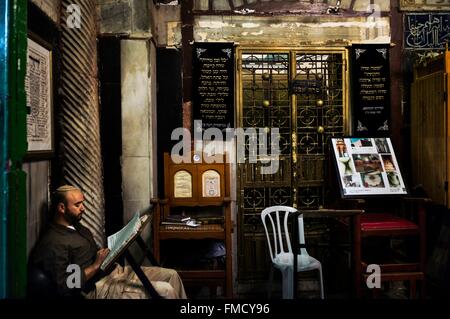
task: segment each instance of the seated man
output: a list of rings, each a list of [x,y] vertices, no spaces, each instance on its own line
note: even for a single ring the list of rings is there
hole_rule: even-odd
[[[83,203],[84,197],[81,191],[73,186],[66,185],[58,188],[53,195],[52,204],[54,215],[53,221],[38,242],[30,258],[30,264],[44,271],[56,285],[57,295],[64,297],[77,297],[82,295],[87,298],[149,298],[147,292],[130,266],[123,267],[117,264],[113,270],[107,274],[100,272],[100,266],[110,251],[106,248],[98,249],[91,233],[88,229],[81,225],[80,221],[85,210]],[[176,270],[158,267],[142,267],[144,272],[160,296],[167,299],[186,298],[183,284]],[[81,289],[68,288],[67,278],[73,274],[66,269],[71,263],[79,266],[81,270]]]

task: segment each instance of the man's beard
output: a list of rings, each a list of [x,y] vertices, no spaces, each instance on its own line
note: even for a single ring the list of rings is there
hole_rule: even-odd
[[[82,214],[77,215],[73,214],[70,212],[66,211],[65,216],[66,220],[72,225],[76,225],[77,224],[81,221],[82,217]]]

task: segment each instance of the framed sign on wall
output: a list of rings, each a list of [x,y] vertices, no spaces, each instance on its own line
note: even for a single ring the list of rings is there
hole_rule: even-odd
[[[406,195],[408,194],[390,138],[376,138],[346,137],[344,138],[331,138],[332,152],[335,161],[340,188],[342,197],[381,195]]]
[[[351,60],[352,64],[351,71],[352,84],[353,120],[353,124],[355,132],[359,136],[388,136],[390,129],[390,73],[389,50],[389,45],[383,44],[356,44],[352,45]]]
[[[224,131],[225,129],[234,127],[234,43],[204,43],[194,42],[193,69],[193,112],[194,120],[201,120],[202,128],[196,127],[196,130],[215,128]]]
[[[449,32],[450,28],[450,12],[428,12],[426,13],[405,13],[404,18],[403,29],[404,35],[403,39],[404,43],[404,48],[408,50],[420,50],[441,49],[445,49],[446,45],[450,40],[450,36]]]
[[[27,156],[49,156],[54,152],[53,133],[53,105],[52,65],[52,51],[50,46],[36,37],[28,36],[27,61],[27,67],[25,81],[26,100],[28,109],[27,120],[27,134],[28,152]]]

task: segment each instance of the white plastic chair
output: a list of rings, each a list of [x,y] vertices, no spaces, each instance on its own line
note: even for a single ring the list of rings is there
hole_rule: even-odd
[[[272,206],[263,210],[261,214],[261,218],[264,226],[270,254],[272,265],[270,272],[270,277],[269,296],[272,288],[273,274],[274,267],[282,272],[282,295],[283,299],[293,299],[293,291],[293,255],[289,232],[288,224],[289,214],[298,212],[295,208],[284,206]],[[321,263],[316,259],[310,256],[307,252],[306,248],[300,248],[300,254],[297,255],[297,272],[309,271],[317,269],[319,273],[320,285],[320,294],[322,299],[324,299],[324,295],[322,269]],[[298,218],[299,244],[305,244],[303,220],[303,215],[300,214]]]

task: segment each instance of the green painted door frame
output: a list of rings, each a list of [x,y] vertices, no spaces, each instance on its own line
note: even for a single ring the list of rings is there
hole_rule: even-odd
[[[8,109],[9,117],[9,134],[8,138],[9,152],[9,171],[8,175],[9,193],[8,226],[8,267],[7,272],[9,280],[7,298],[23,298],[26,292],[27,258],[27,227],[26,204],[26,175],[22,168],[22,161],[27,149],[26,130],[26,107],[25,78],[27,59],[27,0],[9,0],[9,7],[10,18],[9,31],[9,70],[8,77],[9,99]]]
[[[9,0],[0,1],[0,130],[1,134],[0,159],[0,220],[0,299],[5,298],[7,295],[7,243],[7,233],[8,193],[8,170],[7,166],[8,160],[8,76],[9,47],[8,45],[9,35]]]

